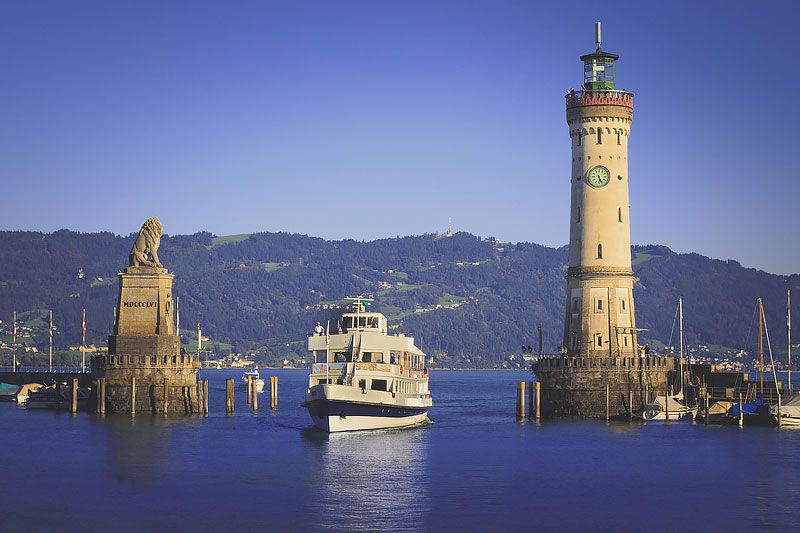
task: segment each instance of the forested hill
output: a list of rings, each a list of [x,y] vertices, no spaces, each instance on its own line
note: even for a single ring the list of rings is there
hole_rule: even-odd
[[[555,249],[528,243],[511,244],[482,239],[466,233],[444,236],[427,235],[361,242],[351,240],[331,241],[283,232],[222,237],[200,232],[193,235],[163,236],[158,257],[175,276],[174,295],[180,298],[181,325],[186,339],[199,321],[206,336],[234,345],[237,351],[262,349],[262,358],[284,356],[292,351],[304,356],[299,344],[318,321],[335,323],[340,310],[331,308],[350,295],[374,295],[374,308],[390,317],[390,326],[415,337],[441,366],[492,367],[520,353],[520,345],[536,346],[536,323],[543,325],[545,351],[554,352],[561,343],[565,300],[566,247]],[[646,340],[668,342],[679,295],[684,299],[685,325],[689,342],[746,348],[756,298],[763,298],[774,351],[786,354],[785,315],[786,288],[795,290],[800,300],[800,275],[785,277],[745,268],[733,261],[714,260],[695,254],[677,254],[662,246],[633,247],[635,272],[638,278],[635,290],[637,325],[648,330],[641,335]],[[5,342],[13,312],[54,309],[57,349],[80,343],[81,308],[87,309],[87,342],[104,342],[111,329],[112,311],[117,295],[117,272],[125,267],[134,235],[122,237],[107,233],[84,234],[63,230],[48,234],[33,232],[0,232],[0,314]],[[33,340],[46,347],[46,328],[33,331]]]

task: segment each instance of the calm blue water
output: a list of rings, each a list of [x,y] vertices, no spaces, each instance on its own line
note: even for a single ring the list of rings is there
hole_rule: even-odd
[[[0,429],[4,438],[0,462],[0,522],[4,531],[20,528],[76,530],[235,530],[321,531],[390,530],[480,531],[521,529],[690,531],[800,528],[800,430],[626,423],[566,420],[541,423],[517,422],[514,417],[515,382],[531,378],[526,372],[481,372],[433,371],[430,379],[436,405],[429,415],[435,423],[412,429],[327,435],[312,431],[309,416],[299,406],[307,381],[307,370],[262,371],[262,376],[279,375],[279,408],[271,412],[267,395],[261,395],[258,415],[251,414],[243,394],[238,394],[235,417],[224,415],[224,378],[241,376],[241,371],[202,371],[210,381],[211,416],[204,419],[197,417],[108,416],[28,411],[12,404],[0,404]]]

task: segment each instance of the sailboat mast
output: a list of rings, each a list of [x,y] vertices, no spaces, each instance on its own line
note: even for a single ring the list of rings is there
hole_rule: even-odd
[[[759,309],[759,342],[760,364],[760,392],[763,397],[763,307],[761,298],[758,299]]]
[[[790,394],[792,390],[791,381],[791,325],[790,302],[790,290],[787,290],[787,341],[788,363],[788,388]]]
[[[683,320],[682,301],[682,297],[679,297],[679,324],[680,346],[680,379],[679,383],[681,392],[683,389],[683,340],[684,336],[683,331]]]

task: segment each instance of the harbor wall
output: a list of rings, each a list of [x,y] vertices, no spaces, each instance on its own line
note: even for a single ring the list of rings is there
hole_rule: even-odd
[[[541,416],[547,418],[569,416],[577,416],[591,418],[605,418],[607,414],[611,418],[625,418],[641,414],[648,399],[652,400],[656,394],[665,395],[679,373],[680,361],[672,358],[652,357],[604,357],[600,358],[563,356],[540,358],[533,365],[533,370],[540,383],[540,406]]]

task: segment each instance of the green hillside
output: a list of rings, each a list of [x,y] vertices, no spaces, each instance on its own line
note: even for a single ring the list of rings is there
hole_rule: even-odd
[[[218,237],[205,233],[162,237],[159,258],[175,274],[174,295],[180,299],[181,328],[192,333],[197,321],[219,350],[256,351],[264,361],[295,355],[303,357],[303,341],[317,321],[336,323],[343,297],[355,295],[375,296],[374,308],[388,315],[392,329],[412,335],[442,366],[495,367],[520,353],[520,346],[536,346],[536,324],[543,324],[544,351],[555,352],[562,341],[567,247],[555,249],[529,243],[503,243],[462,233],[451,236],[426,235],[362,242],[350,240],[332,241],[289,233],[263,233]],[[753,307],[758,296],[763,297],[774,350],[785,355],[785,299],[787,287],[800,292],[800,276],[778,276],[694,254],[675,254],[664,246],[633,247],[637,326],[648,329],[641,338],[658,346],[669,341],[677,299],[683,297],[687,337],[690,343],[747,348]],[[56,327],[55,343],[59,350],[80,343],[81,309],[87,309],[87,342],[104,342],[110,331],[117,292],[116,272],[125,267],[133,236],[122,237],[107,233],[84,234],[63,230],[49,234],[34,232],[0,232],[0,336],[7,340],[12,313],[53,308]],[[30,342],[46,346],[47,329],[33,327]]]

